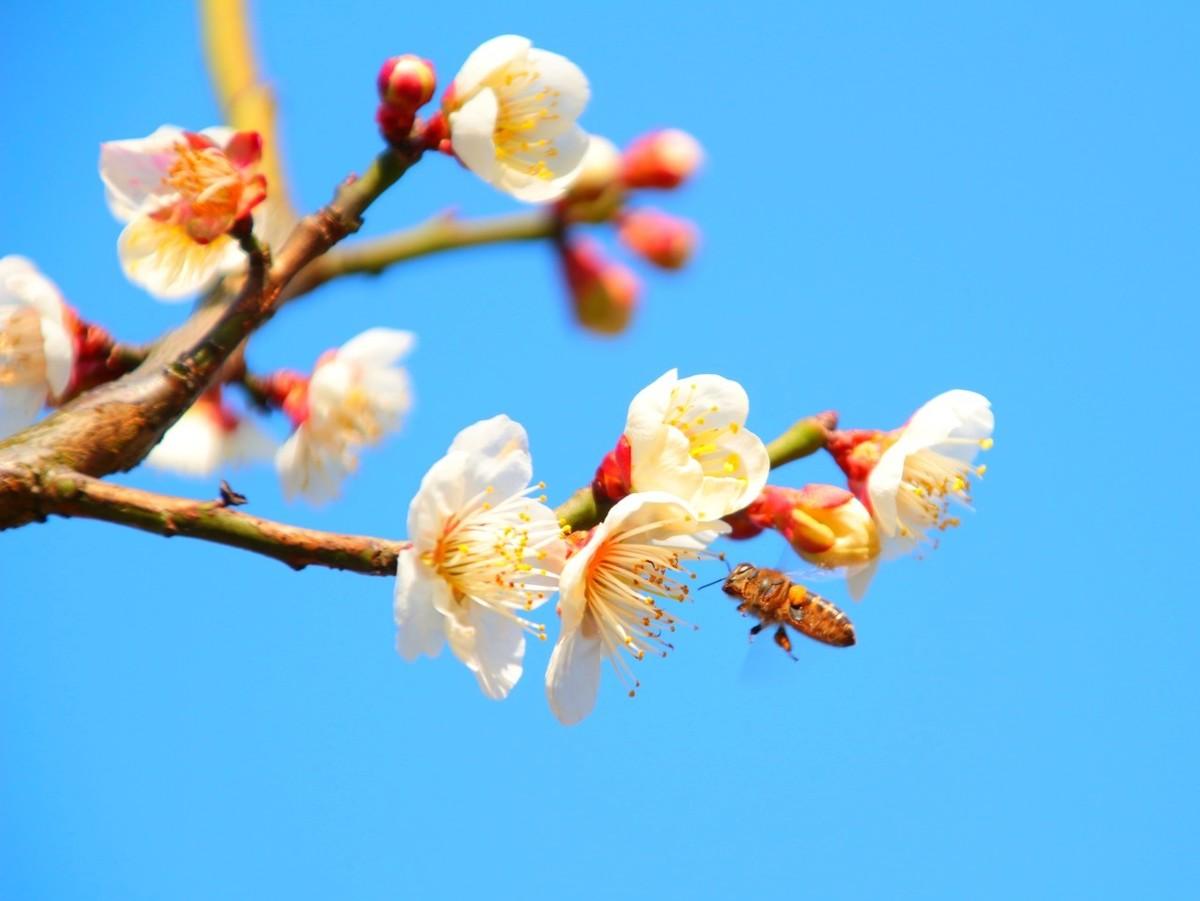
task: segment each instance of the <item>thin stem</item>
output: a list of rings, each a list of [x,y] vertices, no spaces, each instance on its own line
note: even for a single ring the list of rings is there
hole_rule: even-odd
[[[290,300],[310,292],[334,279],[350,275],[365,274],[377,275],[394,265],[424,256],[445,251],[490,244],[539,240],[553,237],[561,227],[560,219],[550,209],[533,211],[471,220],[460,220],[451,213],[440,214],[414,227],[380,238],[361,242],[325,255],[301,272],[288,288],[286,298]]]
[[[313,565],[371,575],[395,575],[398,554],[411,543],[371,537],[339,534],[297,527],[246,514],[227,506],[223,500],[199,501],[170,496],[114,484],[64,470],[53,470],[42,479],[40,500],[41,514],[85,518],[118,524],[169,537],[182,536],[230,546],[272,558],[298,570]]]

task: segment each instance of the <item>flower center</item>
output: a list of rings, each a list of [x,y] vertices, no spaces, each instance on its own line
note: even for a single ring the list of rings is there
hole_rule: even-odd
[[[655,523],[606,537],[587,565],[585,594],[587,606],[586,619],[590,615],[594,629],[603,642],[606,654],[621,679],[630,689],[631,697],[638,684],[625,655],[641,661],[648,652],[664,657],[674,647],[664,636],[686,623],[670,614],[659,604],[660,600],[687,601],[690,589],[687,583],[675,575],[696,576],[681,565],[683,559],[701,559],[703,552],[664,547],[651,541],[638,540],[643,533],[663,527],[663,523]]]
[[[508,67],[486,83],[495,93],[498,104],[497,116],[493,131],[496,157],[498,161],[529,176],[548,181],[555,176],[546,161],[557,156],[558,151],[549,138],[532,136],[542,124],[559,119],[557,112],[559,92],[549,87],[534,88],[540,78],[540,73],[531,69]]]
[[[544,627],[521,618],[515,611],[533,610],[557,588],[557,577],[538,563],[548,557],[546,548],[562,534],[553,520],[534,519],[528,511],[534,502],[525,495],[545,487],[539,483],[522,493],[494,505],[486,499],[495,495],[491,486],[463,507],[459,515],[448,518],[435,546],[422,554],[422,561],[431,568],[450,586],[457,602],[475,601],[501,613],[544,639]]]
[[[900,533],[906,536],[930,528],[936,528],[940,531],[960,525],[960,519],[950,514],[949,508],[952,501],[966,505],[970,504],[970,475],[981,477],[986,470],[985,466],[972,467],[969,463],[928,449],[923,449],[906,457],[901,488],[897,495],[901,524]],[[991,439],[978,442],[985,449],[991,446]]]
[[[175,158],[164,180],[165,185],[179,194],[180,199],[169,215],[179,224],[183,224],[194,239],[201,243],[205,243],[228,231],[237,217],[244,187],[243,179],[222,150],[215,147],[197,149],[181,142],[174,148]]]

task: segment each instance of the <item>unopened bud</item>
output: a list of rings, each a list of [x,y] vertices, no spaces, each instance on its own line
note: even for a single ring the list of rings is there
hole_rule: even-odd
[[[407,110],[413,113],[431,99],[436,89],[436,75],[433,65],[427,60],[411,54],[389,58],[380,69],[377,80],[377,84],[381,100],[387,105]]]
[[[591,242],[579,242],[563,246],[562,257],[565,276],[571,295],[576,318],[584,327],[601,334],[614,335],[623,332],[628,325],[638,301],[640,286],[636,278],[628,268],[604,258],[598,246]]]
[[[612,503],[618,502],[631,492],[631,473],[632,447],[627,437],[623,433],[613,450],[606,454],[596,471],[592,485],[593,496],[605,499]]]
[[[693,223],[653,209],[633,210],[622,217],[618,236],[627,247],[654,265],[667,269],[680,269],[690,260],[697,242],[697,230]]]
[[[627,187],[671,189],[677,188],[693,174],[702,162],[703,152],[697,140],[686,132],[676,129],[667,129],[649,133],[636,139],[625,151],[622,162],[622,178]]]

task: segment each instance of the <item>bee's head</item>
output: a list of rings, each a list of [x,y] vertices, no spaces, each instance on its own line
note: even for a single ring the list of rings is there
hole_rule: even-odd
[[[756,567],[748,563],[741,563],[734,568],[725,580],[722,588],[725,593],[735,596],[744,596],[745,586],[754,579],[758,571]]]

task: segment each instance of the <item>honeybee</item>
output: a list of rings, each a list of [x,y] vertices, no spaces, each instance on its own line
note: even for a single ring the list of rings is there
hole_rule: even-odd
[[[724,592],[740,600],[738,612],[755,617],[760,621],[749,630],[752,637],[772,625],[779,625],[774,634],[774,642],[791,656],[792,645],[785,626],[790,626],[806,636],[829,645],[844,647],[855,645],[855,629],[846,614],[830,601],[791,581],[782,571],[741,563],[732,570],[722,586]]]

